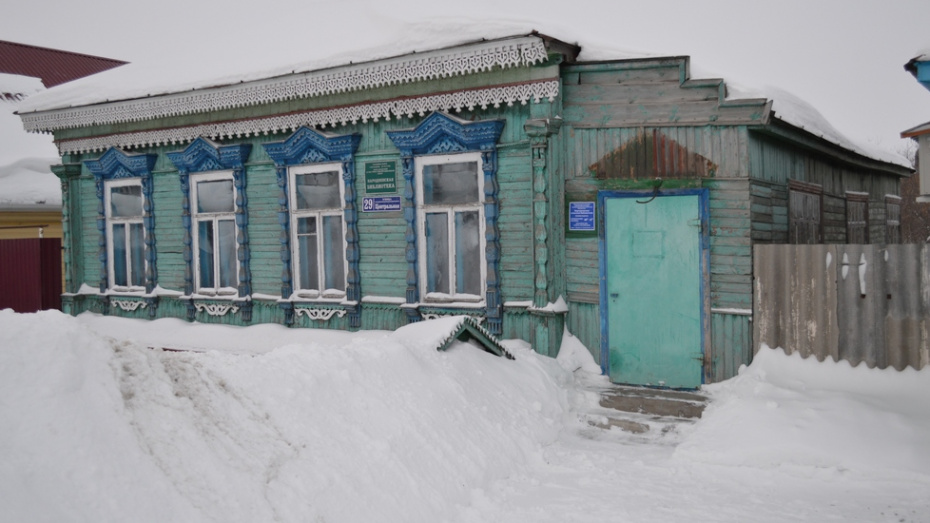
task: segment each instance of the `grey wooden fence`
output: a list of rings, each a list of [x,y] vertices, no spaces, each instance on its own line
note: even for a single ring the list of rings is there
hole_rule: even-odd
[[[907,365],[919,369],[930,362],[930,245],[899,244],[891,245],[754,245],[754,299],[753,338],[755,351],[764,343],[771,347],[782,347],[787,353],[800,352],[805,358],[812,355],[822,360],[829,356],[836,360],[847,360],[854,366],[864,361],[869,367],[904,369]]]

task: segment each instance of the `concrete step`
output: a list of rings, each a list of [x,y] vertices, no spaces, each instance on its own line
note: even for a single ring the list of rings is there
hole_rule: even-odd
[[[670,390],[608,384],[601,383],[587,389],[599,395],[599,409],[588,413],[586,420],[590,426],[608,430],[616,428],[628,433],[646,436],[653,434],[663,437],[678,433],[678,425],[689,424],[700,418],[708,401],[707,397],[697,392]]]
[[[615,386],[601,392],[600,406],[619,411],[637,413],[663,417],[686,418],[700,418],[706,405],[707,398],[699,393],[691,392],[624,386]]]

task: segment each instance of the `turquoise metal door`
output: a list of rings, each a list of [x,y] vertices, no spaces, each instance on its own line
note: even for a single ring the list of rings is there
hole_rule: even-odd
[[[674,196],[660,196],[641,204],[635,197],[604,198],[604,296],[601,301],[606,307],[605,317],[610,379],[616,383],[682,388],[697,388],[702,382],[703,356],[703,302],[701,197],[698,193]]]

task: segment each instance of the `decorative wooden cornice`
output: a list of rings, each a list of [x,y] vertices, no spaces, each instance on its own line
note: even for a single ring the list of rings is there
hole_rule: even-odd
[[[410,54],[382,60],[287,75],[255,81],[142,98],[59,109],[41,110],[20,115],[27,131],[45,132],[86,126],[138,121],[200,113],[362,90],[426,80],[463,75],[500,68],[528,66],[548,60],[546,44],[539,36],[529,35],[475,43],[457,47]]]
[[[553,101],[559,94],[560,83],[556,78],[501,86],[441,93],[417,97],[401,98],[379,102],[292,113],[268,117],[135,132],[121,133],[85,138],[58,141],[60,154],[76,154],[104,150],[110,147],[130,148],[184,144],[189,143],[199,137],[206,137],[215,140],[290,132],[303,127],[334,127],[361,122],[387,120],[394,118],[421,116],[436,111],[453,111],[483,109],[505,105],[522,104],[544,100]]]

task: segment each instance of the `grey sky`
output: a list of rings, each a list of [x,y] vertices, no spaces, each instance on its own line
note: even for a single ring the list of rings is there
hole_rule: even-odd
[[[404,0],[388,1],[344,0],[325,2],[301,0],[267,0],[262,2],[175,0],[139,3],[123,0],[33,0],[7,6],[0,20],[0,38],[125,60],[138,64],[175,62],[184,70],[194,61],[233,70],[312,60],[349,50],[387,43],[438,16],[478,23],[492,19],[523,22],[554,37],[657,54],[691,55],[694,76],[714,75],[752,86],[774,85],[794,93],[815,106],[836,128],[855,140],[900,150],[899,131],[930,120],[930,95],[902,68],[919,50],[930,50],[930,0],[781,0],[763,3],[747,0],[583,1],[538,1],[474,0],[452,4],[434,0]]]

